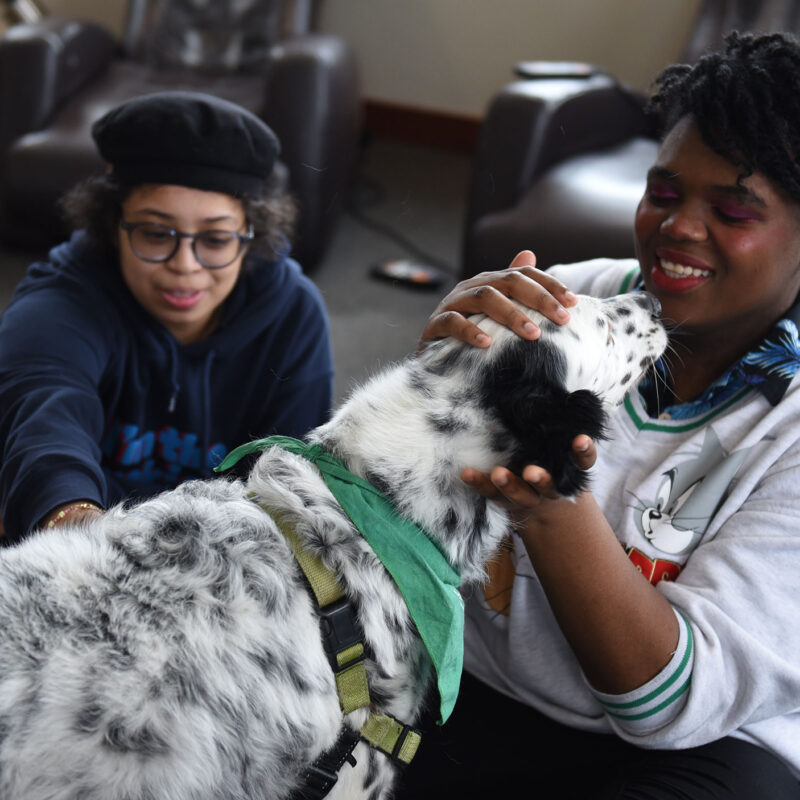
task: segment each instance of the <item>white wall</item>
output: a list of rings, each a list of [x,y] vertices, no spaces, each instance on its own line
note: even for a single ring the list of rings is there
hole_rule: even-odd
[[[328,0],[322,5],[321,28],[341,35],[352,43],[361,64],[364,97],[470,115],[481,115],[492,93],[511,79],[513,64],[520,59],[585,60],[601,65],[637,88],[646,89],[661,67],[678,59],[698,6],[697,0],[456,0]]]
[[[635,87],[645,90],[654,76],[664,65],[678,59],[700,0],[492,0],[322,0],[320,26],[323,31],[339,34],[352,44],[361,68],[363,93],[365,98],[471,116],[481,116],[493,92],[510,80],[514,62],[526,59],[563,60],[586,60],[601,65]],[[51,13],[81,16],[99,21],[118,34],[124,21],[125,0],[46,0]]]
[[[127,0],[41,0],[50,14],[94,21],[104,26],[115,35],[120,35],[123,29],[127,7]]]

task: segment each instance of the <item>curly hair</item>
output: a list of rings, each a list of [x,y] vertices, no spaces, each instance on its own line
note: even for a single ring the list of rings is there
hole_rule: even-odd
[[[655,80],[656,91],[650,100],[648,107],[662,133],[666,134],[682,117],[691,114],[706,145],[743,170],[740,180],[756,171],[760,172],[781,188],[796,202],[800,203],[800,44],[791,35],[778,33],[759,35],[734,33],[726,35],[724,46],[720,51],[704,55],[693,65],[674,65],[664,70]]]
[[[96,244],[105,249],[115,249],[124,201],[136,187],[119,183],[107,175],[89,178],[78,184],[61,199],[60,206],[63,215],[73,229],[83,229]],[[277,179],[267,189],[262,197],[255,198],[246,196],[236,198],[241,202],[247,223],[253,226],[254,237],[247,254],[260,254],[272,259],[279,252],[285,249],[293,234],[297,213],[296,203],[292,197],[279,186]]]

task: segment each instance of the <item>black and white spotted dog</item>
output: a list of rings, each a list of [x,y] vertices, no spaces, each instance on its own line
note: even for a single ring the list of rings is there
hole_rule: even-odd
[[[306,767],[335,743],[344,725],[360,729],[368,709],[342,714],[313,602],[284,536],[260,506],[272,507],[293,524],[297,537],[339,575],[364,630],[371,697],[375,708],[411,725],[418,719],[431,667],[403,600],[384,568],[335,502],[312,462],[274,447],[261,454],[247,480],[194,481],[135,506],[113,508],[86,527],[56,528],[0,552],[0,799],[9,800],[277,800],[298,792]],[[654,299],[643,293],[601,301],[581,296],[567,326],[558,326],[529,311],[544,331],[539,341],[525,342],[490,320],[478,320],[495,341],[486,351],[445,339],[367,383],[309,438],[343,460],[351,471],[380,487],[401,512],[431,533],[466,582],[478,582],[510,523],[503,508],[478,496],[459,479],[461,469],[539,463],[550,470],[562,495],[574,495],[587,480],[570,459],[570,441],[579,433],[601,436],[606,410],[616,405],[667,344]],[[353,753],[357,764],[345,763],[330,798],[388,798],[396,769],[391,759],[361,741]]]

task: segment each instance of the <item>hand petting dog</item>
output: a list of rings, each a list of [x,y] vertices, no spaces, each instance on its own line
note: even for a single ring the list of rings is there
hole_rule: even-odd
[[[489,347],[492,338],[468,317],[480,312],[504,325],[524,339],[535,340],[541,335],[541,330],[513,301],[517,301],[541,313],[557,325],[569,322],[568,308],[577,304],[577,297],[561,282],[536,267],[536,256],[529,250],[519,252],[506,270],[480,274],[461,282],[443,298],[429,318],[420,340],[420,349],[431,340],[450,336],[477,347]],[[470,467],[462,471],[462,479],[487,499],[502,499],[511,513],[537,505],[545,499],[559,499],[550,474],[539,465],[527,465],[520,476],[503,467],[496,467],[488,474]],[[589,470],[597,459],[594,441],[582,434],[573,441],[573,458],[580,469]]]

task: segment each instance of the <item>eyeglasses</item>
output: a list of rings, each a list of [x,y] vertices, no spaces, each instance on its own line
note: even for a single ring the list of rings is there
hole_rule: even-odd
[[[230,265],[236,260],[242,251],[254,238],[253,226],[250,224],[248,233],[244,234],[223,230],[207,230],[192,234],[180,232],[167,226],[149,222],[139,222],[133,223],[122,220],[119,226],[127,232],[132,250],[142,260],[154,263],[166,262],[172,258],[178,250],[181,239],[186,238],[191,240],[192,253],[199,264],[208,269],[220,269]]]

